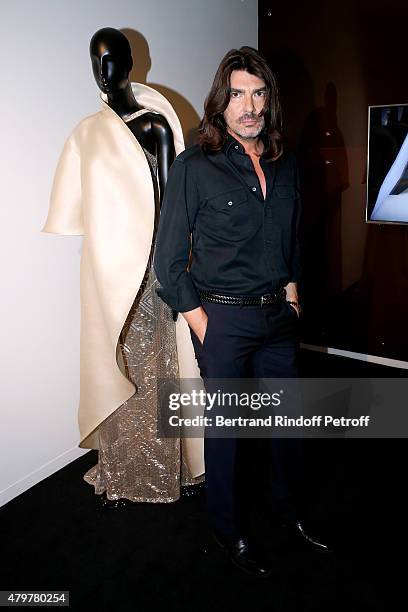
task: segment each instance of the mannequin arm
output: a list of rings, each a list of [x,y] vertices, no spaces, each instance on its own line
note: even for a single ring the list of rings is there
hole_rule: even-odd
[[[166,119],[159,114],[154,120],[152,127],[154,132],[157,144],[158,174],[160,193],[160,204],[162,203],[164,191],[166,185],[170,167],[174,160],[175,156],[174,144],[172,131]]]

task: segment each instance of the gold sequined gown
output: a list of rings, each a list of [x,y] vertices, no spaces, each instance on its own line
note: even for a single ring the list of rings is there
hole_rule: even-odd
[[[124,498],[137,502],[172,502],[180,497],[180,485],[189,485],[203,481],[203,477],[193,478],[182,456],[181,440],[177,438],[159,440],[156,436],[157,414],[157,380],[161,378],[178,379],[178,363],[176,343],[176,331],[171,310],[156,294],[157,281],[152,264],[154,241],[144,279],[123,327],[119,343],[128,378],[135,384],[137,392],[104,421],[99,427],[99,445],[98,464],[85,473],[84,480],[94,486],[96,495],[105,492],[108,499],[113,500]],[[152,177],[157,193],[157,158],[144,149],[152,173]]]

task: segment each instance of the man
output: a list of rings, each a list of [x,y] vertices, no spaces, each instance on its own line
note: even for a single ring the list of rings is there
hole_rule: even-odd
[[[201,374],[204,380],[224,378],[291,378],[297,376],[297,328],[300,311],[297,288],[300,272],[300,255],[297,234],[300,210],[296,162],[293,154],[283,152],[280,143],[281,113],[275,78],[262,56],[250,46],[228,52],[219,67],[205,105],[205,113],[200,125],[200,144],[189,148],[177,157],[171,168],[165,192],[158,233],[154,265],[161,288],[157,291],[164,301],[184,316],[189,326]],[[251,546],[249,534],[249,512],[243,499],[240,464],[249,464],[252,453],[249,439],[213,438],[205,435],[205,452],[207,511],[217,541],[226,548],[232,561],[243,570],[258,576],[270,576],[270,569],[258,559]],[[307,536],[291,496],[284,456],[294,440],[267,440],[266,450],[274,467],[275,478],[270,487],[294,532],[313,548],[325,551],[327,547]]]

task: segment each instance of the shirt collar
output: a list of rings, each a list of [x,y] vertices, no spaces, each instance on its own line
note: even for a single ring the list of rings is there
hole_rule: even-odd
[[[241,143],[228,132],[227,131],[227,136],[225,142],[223,146],[223,150],[226,155],[230,154],[232,150],[233,151],[241,154],[245,154],[245,150]],[[264,153],[260,156],[262,157],[269,147],[269,139],[268,135],[263,131],[260,136],[263,142],[264,146]]]

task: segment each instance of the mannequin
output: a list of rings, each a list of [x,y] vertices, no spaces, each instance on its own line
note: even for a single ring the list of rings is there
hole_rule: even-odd
[[[147,112],[133,118],[130,117],[143,109],[136,100],[132,91],[128,78],[133,66],[130,46],[126,37],[119,31],[113,28],[103,28],[94,34],[90,43],[90,53],[94,77],[99,88],[107,97],[107,103],[124,121],[142,146],[152,154],[158,156],[158,173],[160,192],[163,193],[167,178],[169,168],[174,159],[174,147],[172,130],[164,117],[156,113]]]
[[[102,111],[84,119],[75,128],[66,142],[55,174],[48,219],[42,231],[60,234],[84,236],[81,264],[81,388],[79,413],[80,447],[99,448],[99,463],[83,477],[109,500],[129,499],[133,501],[170,502],[179,498],[181,484],[191,485],[201,481],[204,468],[202,440],[156,439],[158,378],[195,378],[199,376],[187,327],[180,316],[174,324],[171,311],[164,309],[155,291],[156,283],[152,262],[161,197],[174,156],[184,149],[180,123],[169,102],[159,93],[145,85],[129,82],[132,59],[129,43],[121,32],[112,28],[104,28],[94,34],[89,45],[94,76],[101,91]]]

